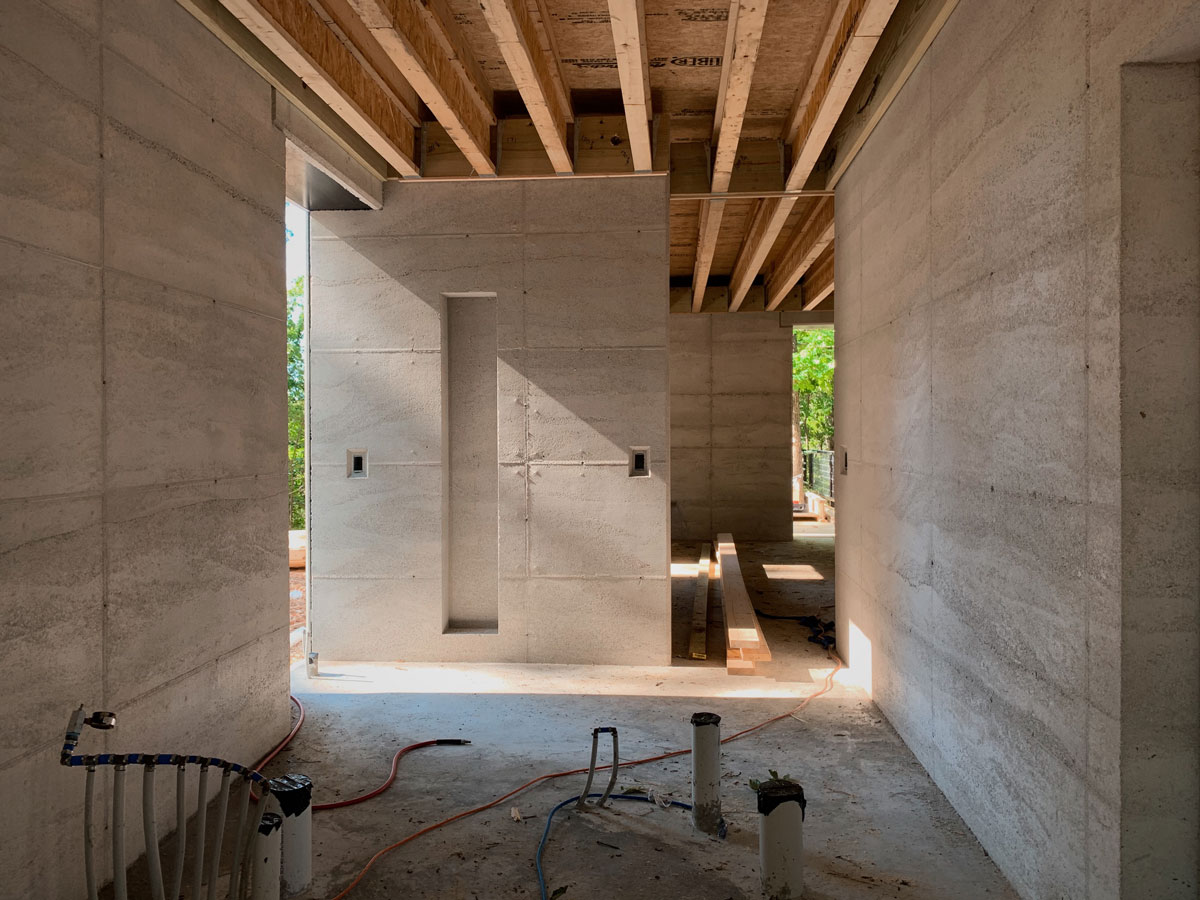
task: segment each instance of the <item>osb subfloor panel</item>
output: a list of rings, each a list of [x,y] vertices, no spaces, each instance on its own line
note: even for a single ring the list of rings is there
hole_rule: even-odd
[[[623,758],[638,758],[689,745],[691,712],[717,711],[726,735],[791,708],[817,689],[830,663],[794,623],[770,621],[765,626],[776,660],[765,676],[730,678],[718,658],[660,668],[523,665],[345,665],[309,681],[300,664],[293,668],[294,689],[308,708],[308,722],[271,772],[303,772],[313,777],[318,802],[349,797],[381,783],[396,748],[433,737],[466,737],[471,746],[421,749],[402,760],[396,785],[374,802],[315,815],[313,899],[336,895],[374,852],[440,819],[495,798],[539,774],[586,766],[593,726],[617,725]],[[723,809],[730,828],[725,841],[694,835],[686,813],[627,802],[601,812],[559,812],[544,860],[549,889],[564,900],[618,897],[624,900],[747,900],[758,897],[757,815],[748,781],[775,769],[802,782],[809,800],[804,835],[809,900],[889,897],[928,900],[1016,896],[954,811],[861,689],[842,682],[800,714],[724,746]],[[385,856],[349,896],[361,900],[406,897],[453,900],[538,896],[534,856],[550,807],[582,790],[583,776],[570,776],[537,786],[485,813],[451,824]],[[773,612],[829,616],[832,611],[832,538],[806,534],[793,542],[739,546],[753,602]],[[689,800],[688,757],[621,770],[618,789],[642,788]],[[676,577],[690,619],[690,575]],[[716,617],[709,647],[721,647]],[[692,548],[684,546],[676,562],[686,566]]]

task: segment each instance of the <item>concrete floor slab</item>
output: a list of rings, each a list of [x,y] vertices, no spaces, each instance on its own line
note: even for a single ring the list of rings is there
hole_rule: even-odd
[[[321,677],[306,678],[302,664],[293,668],[293,689],[307,707],[308,723],[271,770],[304,772],[314,778],[317,802],[346,799],[378,785],[394,750],[420,740],[443,737],[469,738],[470,746],[428,748],[403,760],[396,785],[371,803],[317,814],[314,825],[314,888],[306,897],[328,897],[345,887],[374,852],[434,822],[497,797],[538,775],[586,766],[592,727],[612,724],[620,729],[623,759],[647,757],[689,745],[691,712],[708,709],[722,715],[725,736],[791,709],[818,690],[833,663],[807,639],[807,630],[785,619],[763,621],[775,658],[759,677],[728,677],[720,654],[719,615],[710,622],[710,659],[656,667],[511,664],[323,664]],[[723,842],[693,833],[686,812],[628,803],[609,810],[557,814],[544,861],[550,894],[562,888],[561,900],[606,896],[727,900],[758,896],[757,815],[749,781],[775,769],[802,782],[809,802],[805,833],[808,900],[883,897],[939,899],[1017,896],[866,694],[842,679],[800,713],[723,747],[722,804],[730,832]],[[545,782],[481,814],[453,823],[383,857],[350,896],[356,900],[391,897],[468,898],[538,896],[533,857],[550,808],[582,789],[583,775]],[[795,542],[746,544],[740,548],[751,598],[764,612],[832,616],[832,538],[827,525],[802,523]],[[623,769],[617,787],[690,799],[690,764],[684,757]],[[690,605],[697,547],[676,543],[672,575],[676,620]],[[686,646],[687,619],[675,634],[676,653]]]

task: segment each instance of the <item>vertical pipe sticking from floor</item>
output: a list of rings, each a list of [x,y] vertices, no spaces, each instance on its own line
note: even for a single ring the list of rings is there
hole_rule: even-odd
[[[186,764],[180,762],[177,767],[176,780],[176,848],[171,887],[170,897],[174,900],[179,898],[183,883],[185,862],[187,826],[186,781]]]
[[[692,817],[694,826],[703,833],[714,835],[719,833],[722,821],[720,794],[720,767],[721,763],[720,740],[720,716],[710,712],[697,712],[692,715]]]
[[[86,769],[85,792],[84,821],[84,856],[85,878],[88,895],[88,900],[98,900],[94,861],[93,838],[93,825],[94,791],[96,767],[90,764]]]
[[[144,840],[150,890],[153,900],[165,900],[165,895],[158,839],[155,804],[155,764],[144,765],[142,803]]]
[[[207,900],[217,900],[216,894],[224,832],[228,806],[231,781],[231,771],[227,764],[222,773],[216,823],[212,845],[208,887]]]
[[[292,896],[308,889],[312,879],[312,782],[307,776],[300,774],[290,774],[271,780],[270,785],[273,806],[283,817],[281,844],[282,862],[282,888],[285,896]]]
[[[125,826],[125,783],[126,767],[122,762],[114,766],[113,785],[113,815],[112,824],[113,828],[112,843],[113,869],[113,893],[115,900],[128,900],[126,876],[124,834]]]
[[[255,837],[251,869],[252,884],[250,896],[251,900],[280,900],[281,850],[281,834],[282,818],[277,813],[263,813]]]
[[[207,787],[209,768],[208,763],[202,763],[200,770],[197,793],[196,832],[196,847],[193,868],[190,897],[194,900],[200,900],[205,854],[205,849],[207,806]]]
[[[771,780],[761,783],[757,793],[760,839],[760,865],[762,889],[765,900],[793,900],[803,895],[803,822],[806,803],[802,787],[795,782],[784,780]]]
[[[229,885],[228,900],[237,900],[240,896],[240,887],[242,876],[243,851],[245,844],[244,832],[247,822],[251,783],[248,777],[242,776],[243,787],[238,804],[238,812],[233,839],[233,855]]]

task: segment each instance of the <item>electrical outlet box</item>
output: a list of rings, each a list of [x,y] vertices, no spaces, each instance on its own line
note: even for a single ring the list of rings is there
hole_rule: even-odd
[[[649,458],[649,447],[631,447],[629,453],[629,477],[650,477]]]
[[[347,477],[354,478],[364,478],[368,477],[368,466],[367,451],[364,449],[347,449]]]

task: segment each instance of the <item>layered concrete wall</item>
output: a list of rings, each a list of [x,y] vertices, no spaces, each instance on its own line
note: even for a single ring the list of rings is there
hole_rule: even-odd
[[[683,541],[712,540],[717,533],[731,532],[736,540],[790,540],[792,531],[791,482],[791,376],[792,330],[781,326],[779,313],[741,313],[734,315],[671,315],[669,320],[672,478],[671,483],[672,539]]]
[[[119,714],[117,731],[83,735],[88,750],[194,751],[254,761],[288,725],[282,136],[271,125],[271,91],[178,5],[158,0],[93,3],[31,2],[5,4],[0,42],[0,255],[3,349],[0,364],[0,657],[4,662],[6,726],[0,739],[0,791],[6,799],[0,855],[0,895],[71,899],[84,896],[81,837],[83,771],[60,768],[57,758],[69,712],[80,703]],[[109,847],[110,797],[107,772],[98,782],[97,847]],[[171,791],[163,790],[160,822],[173,822]],[[141,850],[141,828],[129,827],[130,859]],[[127,809],[139,809],[139,779],[128,790]],[[111,855],[98,851],[100,875],[109,877]]]
[[[1127,64],[1155,56],[1145,49],[1159,34],[1173,36],[1175,57],[1200,58],[1194,5],[1162,1],[1128,6],[1056,0],[1039,4],[961,3],[837,188],[837,444],[849,450],[849,471],[838,479],[837,569],[839,645],[887,715],[1023,897],[1193,898],[1197,872],[1197,563],[1200,498],[1197,494],[1197,142],[1200,138],[1195,68],[1130,78]]]
[[[313,213],[311,242],[310,349],[310,539],[312,646],[324,659],[480,660],[591,663],[667,663],[670,652],[666,178],[660,177],[387,184],[382,211]],[[648,447],[650,477],[629,477],[630,449]],[[369,477],[348,477],[347,450],[367,450]]]

